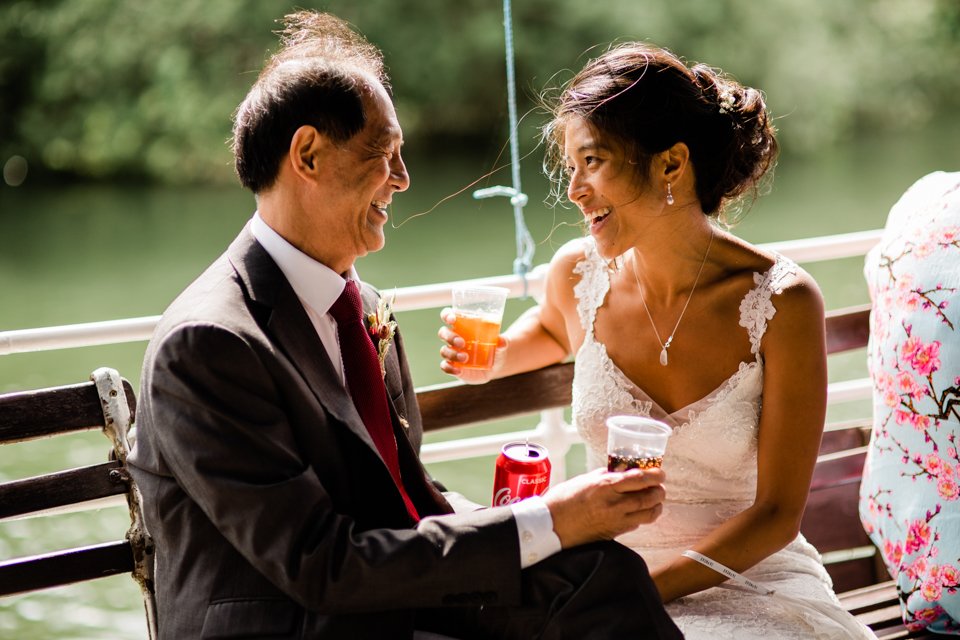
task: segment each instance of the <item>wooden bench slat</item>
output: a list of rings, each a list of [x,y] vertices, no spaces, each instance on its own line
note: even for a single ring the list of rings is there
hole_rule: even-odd
[[[858,506],[859,484],[850,483],[831,486],[812,491],[809,496],[801,524],[801,530],[806,538],[821,552],[834,551],[840,549],[848,549],[872,544],[860,524]]]
[[[844,608],[856,615],[898,603],[898,599],[894,581],[890,580],[884,582],[873,584],[838,595]]]
[[[886,627],[879,627],[874,630],[877,636],[882,640],[909,640],[926,639],[931,640],[949,638],[949,636],[933,633],[924,629],[913,631],[909,631],[901,624],[903,623],[898,621],[894,626]]]
[[[874,629],[874,632],[880,640],[904,640],[917,637],[918,636],[911,635],[905,627],[901,626],[899,627],[891,627],[884,630]]]
[[[417,394],[425,431],[429,431],[529,413],[557,407],[568,406],[571,402],[573,363],[562,363],[548,366],[543,369],[491,381],[483,385],[466,385],[459,382],[448,383],[419,390]]]
[[[128,446],[122,436],[135,418],[136,398],[132,386],[113,369],[99,368],[87,382],[29,391],[0,394],[0,446],[45,437],[96,429],[107,435],[101,455],[115,452],[120,459],[74,468],[61,469],[52,473],[0,483],[0,519],[25,515],[42,516],[121,501],[128,496],[133,484],[122,461]],[[29,557],[0,560],[0,596],[24,593],[122,574],[132,575],[140,585],[147,615],[149,638],[156,638],[155,605],[152,593],[152,542],[142,527],[141,513],[131,512],[129,539],[76,547]],[[109,429],[103,428],[108,415],[113,416]],[[122,452],[114,451],[119,436]],[[43,521],[53,528],[56,521]]]
[[[857,618],[875,630],[891,627],[902,626],[901,612],[899,603],[894,603],[873,609],[857,616]]]
[[[4,596],[74,583],[119,574],[132,572],[134,567],[133,553],[130,544],[124,540],[106,543],[30,557],[10,560],[0,563],[0,596]]]
[[[855,589],[871,583],[876,579],[875,561],[870,557],[836,563],[826,564],[825,568],[833,581],[835,592],[842,593],[848,590]]]
[[[857,423],[841,428],[825,430],[822,437],[819,454],[823,455],[856,448],[867,444],[869,439],[869,428],[861,423]]]
[[[808,541],[822,553],[873,545],[860,523],[858,506],[859,500],[859,484],[866,453],[864,447],[830,453],[817,462],[800,529]],[[842,592],[877,582],[876,565],[873,558],[859,558],[825,565],[837,591]]]
[[[0,485],[0,519],[7,518],[126,493],[127,485],[120,471],[122,464],[115,460],[103,464],[93,465],[6,483]]]
[[[942,638],[943,636],[925,630],[909,631],[903,625],[899,602],[894,581],[889,580],[844,593],[838,594],[842,606],[853,614],[862,622],[870,627],[878,637],[887,640],[930,638]]]
[[[0,444],[14,443],[64,433],[101,428],[104,421],[102,408],[95,384],[93,381],[32,391],[19,392],[0,395]],[[124,379],[123,386],[132,413],[135,408],[135,394],[129,382]]]
[[[863,446],[843,451],[826,454],[821,457],[816,464],[811,482],[810,491],[814,492],[824,489],[847,484],[859,484],[866,457],[867,447]]]
[[[870,305],[866,304],[830,311],[825,314],[827,353],[832,354],[864,347],[867,345],[869,337],[869,321]]]

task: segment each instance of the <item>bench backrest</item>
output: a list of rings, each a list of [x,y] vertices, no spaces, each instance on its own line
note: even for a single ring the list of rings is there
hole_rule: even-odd
[[[0,445],[100,428],[111,441],[108,461],[38,476],[0,483],[0,519],[30,516],[41,517],[46,513],[77,509],[113,497],[125,496],[131,515],[131,525],[125,539],[100,544],[55,551],[41,555],[0,561],[0,597],[129,572],[140,585],[144,597],[150,638],[155,637],[155,620],[152,590],[153,547],[142,523],[139,496],[124,464],[129,450],[127,432],[133,420],[136,403],[133,388],[115,370],[103,368],[94,372],[90,382],[0,395]]]
[[[821,552],[838,592],[888,579],[874,557],[875,550],[860,525],[858,513],[858,491],[869,435],[869,422],[865,420],[826,426],[821,445],[821,454],[814,472],[809,499],[801,527],[803,533]],[[571,401],[573,363],[562,363],[535,371],[495,380],[483,385],[466,385],[454,382],[419,390],[417,394],[425,430],[429,431],[519,415],[569,405]],[[866,347],[869,336],[869,304],[830,312],[826,317],[827,352],[833,354]]]

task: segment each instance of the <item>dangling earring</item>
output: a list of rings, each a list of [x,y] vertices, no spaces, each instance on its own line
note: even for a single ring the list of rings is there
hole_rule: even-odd
[[[673,197],[671,184],[669,181],[666,186],[667,195],[666,196],[666,201],[667,205],[674,205],[674,197]]]

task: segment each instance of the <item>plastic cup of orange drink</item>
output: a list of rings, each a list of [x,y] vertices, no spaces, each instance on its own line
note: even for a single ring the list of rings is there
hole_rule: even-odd
[[[458,363],[460,367],[468,369],[492,369],[496,348],[498,343],[505,302],[509,293],[509,289],[497,287],[463,286],[453,288],[453,310],[456,317],[451,328],[467,343],[464,349],[468,356],[466,362]]]

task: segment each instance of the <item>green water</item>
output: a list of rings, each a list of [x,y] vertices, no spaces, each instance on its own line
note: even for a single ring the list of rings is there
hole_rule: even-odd
[[[107,186],[29,187],[0,188],[0,331],[156,314],[222,250],[253,212],[253,198],[239,189],[173,188]],[[781,162],[772,191],[758,202],[736,232],[749,240],[763,242],[879,228],[891,204],[915,179],[935,169],[959,169],[960,127],[954,124],[904,136],[881,136],[806,159]],[[468,192],[436,204],[488,171],[480,160],[435,158],[409,160],[413,183],[411,191],[396,198],[391,214],[395,222],[410,220],[388,231],[388,247],[357,265],[362,276],[382,288],[508,273],[515,255],[511,210],[503,199],[474,202]],[[49,638],[144,638],[144,624],[136,589],[128,577],[122,576],[0,601],[0,638],[43,640]],[[137,385],[144,342],[119,345],[13,355],[0,358],[0,393],[84,380],[97,366],[111,365]],[[24,520],[0,523],[0,558],[39,553],[67,545],[109,540],[126,526],[125,509],[58,516],[54,521]],[[98,433],[6,447],[0,459],[0,481],[103,460],[106,442]],[[528,224],[538,243],[535,264],[547,261],[555,247],[580,233],[573,211],[542,207],[545,184],[530,161],[524,181],[532,203],[527,209]],[[417,385],[433,384],[448,379],[438,370],[437,310],[400,313]],[[829,309],[867,301],[859,258],[808,266],[823,289]],[[489,499],[492,459],[430,465],[433,474],[481,503]],[[464,428],[432,436],[429,441],[533,424],[530,418],[503,424]],[[863,372],[863,353],[855,353],[831,363],[835,378]],[[508,321],[530,304],[520,300],[508,303]],[[567,460],[573,472],[581,464],[582,452],[575,449]],[[503,172],[483,185],[507,182]]]

